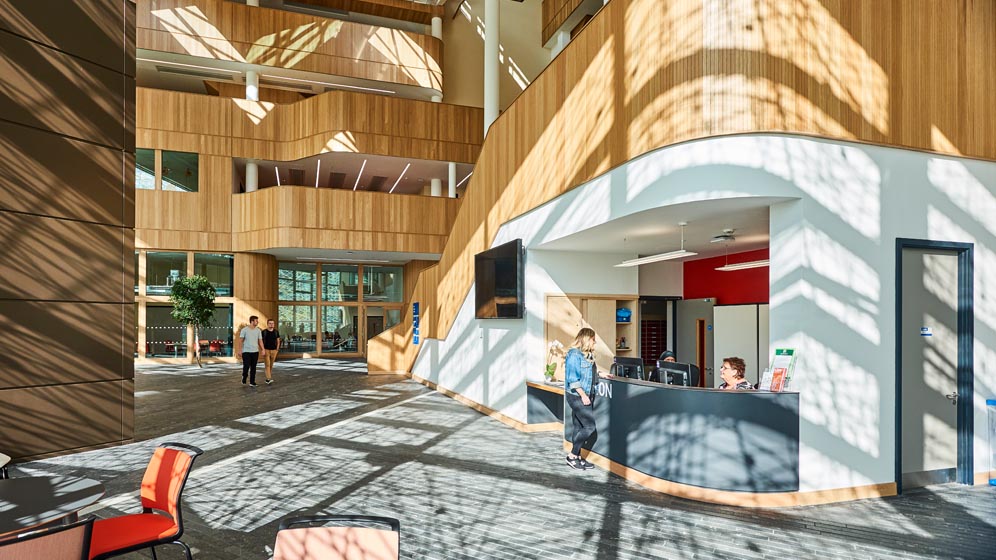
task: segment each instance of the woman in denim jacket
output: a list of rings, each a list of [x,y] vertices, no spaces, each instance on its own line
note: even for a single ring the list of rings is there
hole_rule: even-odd
[[[595,332],[590,328],[581,328],[565,358],[565,397],[572,411],[573,425],[572,450],[566,457],[567,464],[573,469],[591,469],[595,466],[579,456],[582,445],[596,432],[593,408],[595,375],[597,375],[593,354],[595,343]]]

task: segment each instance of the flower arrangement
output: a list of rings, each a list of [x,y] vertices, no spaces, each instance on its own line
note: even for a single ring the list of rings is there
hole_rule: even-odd
[[[564,345],[558,340],[554,340],[549,343],[547,357],[544,375],[548,381],[554,381],[558,363],[557,358],[564,355]]]

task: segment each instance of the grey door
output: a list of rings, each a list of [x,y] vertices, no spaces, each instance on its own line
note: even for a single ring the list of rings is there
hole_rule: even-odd
[[[683,300],[676,302],[676,357],[679,362],[695,364],[701,369],[700,374],[704,379],[704,386],[713,387],[713,316],[714,298]]]
[[[904,248],[902,254],[901,387],[901,468],[903,489],[955,481],[958,456],[957,390],[958,386],[958,257],[955,251]]]

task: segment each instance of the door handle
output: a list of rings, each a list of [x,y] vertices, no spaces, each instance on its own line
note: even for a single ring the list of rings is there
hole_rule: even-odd
[[[953,393],[945,395],[945,397],[951,401],[953,405],[957,405],[958,397],[959,396],[957,392],[953,392]]]

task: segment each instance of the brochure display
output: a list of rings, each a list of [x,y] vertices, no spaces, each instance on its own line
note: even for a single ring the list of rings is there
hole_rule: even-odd
[[[759,389],[767,391],[778,392],[789,389],[790,384],[794,370],[795,360],[795,349],[776,349],[774,356],[770,363],[770,368],[765,370],[762,375],[759,385]]]

